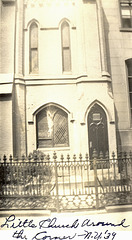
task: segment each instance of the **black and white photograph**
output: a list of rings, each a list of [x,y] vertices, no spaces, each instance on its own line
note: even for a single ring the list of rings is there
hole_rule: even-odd
[[[91,239],[128,240],[132,239],[132,0],[0,0],[0,239],[18,240],[78,240]]]

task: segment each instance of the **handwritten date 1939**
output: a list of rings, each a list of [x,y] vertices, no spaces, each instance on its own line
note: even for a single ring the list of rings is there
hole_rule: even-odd
[[[94,239],[98,240],[101,239],[105,239],[114,240],[114,239],[116,235],[116,233],[114,232],[110,233],[107,229],[105,232],[96,232],[98,231],[89,232],[85,230],[84,232],[86,233],[82,234],[81,234],[77,236],[84,237],[84,239]]]

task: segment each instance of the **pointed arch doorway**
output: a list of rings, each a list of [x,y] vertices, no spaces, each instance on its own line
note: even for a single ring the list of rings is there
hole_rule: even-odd
[[[98,158],[102,155],[103,158],[105,158],[108,153],[109,149],[108,142],[108,132],[107,121],[107,117],[105,112],[101,106],[99,104],[95,103],[90,110],[88,116],[87,120],[88,122],[88,128],[89,146],[89,151],[90,159],[92,159],[94,149],[95,150],[96,150],[98,157]]]

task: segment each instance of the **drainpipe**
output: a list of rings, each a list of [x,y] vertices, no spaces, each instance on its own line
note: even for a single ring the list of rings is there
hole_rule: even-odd
[[[25,37],[24,29],[25,25],[25,9],[24,0],[23,1],[23,37],[22,35],[23,39],[22,48],[23,48],[22,52],[23,56],[22,67],[22,74],[24,77],[25,71],[25,66],[24,68],[25,64],[24,66],[25,56],[24,54],[25,50],[25,43],[24,45]],[[28,152],[27,143],[27,119],[26,104],[26,84],[25,87],[25,153],[27,157]]]
[[[99,35],[100,49],[101,65],[102,77],[106,77],[104,76],[110,77],[110,74],[108,72],[108,65],[107,58],[106,47],[105,36],[105,32],[103,18],[102,5],[101,0],[96,0],[97,12],[98,28]]]

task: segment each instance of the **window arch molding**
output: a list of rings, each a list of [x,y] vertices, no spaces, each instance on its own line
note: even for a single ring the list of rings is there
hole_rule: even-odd
[[[25,30],[29,30],[32,23],[36,23],[38,27],[39,30],[40,28],[40,24],[38,20],[34,18],[32,19],[28,22]]]
[[[42,107],[38,109],[35,113],[36,125],[36,132],[37,148],[47,148],[64,147],[68,147],[69,145],[69,136],[68,117],[68,112],[64,110],[65,109],[55,104],[49,103],[51,104],[46,104]]]
[[[69,24],[70,28],[72,28],[70,20],[68,18],[64,18],[60,20],[58,27],[61,28],[61,26],[63,22],[67,22]]]
[[[61,105],[57,103],[52,102],[48,102],[48,103],[42,105],[36,108],[32,114],[33,116],[37,116],[35,115],[39,113],[38,112],[49,106],[52,106],[50,105],[57,107],[61,109],[69,115],[70,113],[70,111],[68,109]]]
[[[88,115],[90,111],[95,104],[99,105],[104,111],[107,117],[107,120],[112,121],[113,119],[111,114],[105,106],[105,105],[100,102],[101,101],[96,100],[92,102],[88,107],[85,112],[83,121],[85,122],[83,123],[86,123]]]

